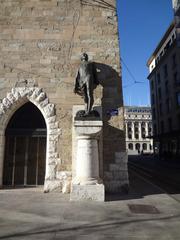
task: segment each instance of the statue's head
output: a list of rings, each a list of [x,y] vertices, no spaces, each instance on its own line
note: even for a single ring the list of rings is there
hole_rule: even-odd
[[[81,57],[81,61],[88,61],[88,55],[85,53],[83,53]]]

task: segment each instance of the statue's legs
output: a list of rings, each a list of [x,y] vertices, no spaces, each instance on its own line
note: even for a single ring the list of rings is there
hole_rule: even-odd
[[[87,114],[88,110],[88,100],[87,89],[85,85],[84,90],[84,95],[85,109],[85,114]]]
[[[91,111],[94,101],[93,95],[90,95],[92,94],[88,91],[87,91],[84,97],[85,105],[85,115],[88,115]]]
[[[89,93],[88,100],[87,113],[89,114],[92,108],[94,101],[93,95]]]
[[[86,81],[85,94],[85,102],[87,103],[86,114],[87,115],[89,114],[92,108],[94,102],[93,93],[93,86],[91,82],[91,79],[88,77]]]

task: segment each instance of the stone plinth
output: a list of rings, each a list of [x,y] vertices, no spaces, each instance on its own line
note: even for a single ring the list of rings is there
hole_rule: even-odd
[[[104,186],[100,177],[100,161],[101,143],[100,145],[102,133],[102,128],[103,124],[100,118],[92,120],[88,120],[88,118],[83,118],[83,120],[74,120],[73,125],[74,134],[74,139],[73,141],[75,146],[73,162],[74,174],[73,174],[71,194],[70,199],[73,200],[87,200],[104,201]]]
[[[72,191],[70,196],[70,200],[75,201],[85,200],[100,201],[104,201],[105,199],[105,193],[104,186],[103,184],[93,185],[77,185],[73,184],[72,187]]]

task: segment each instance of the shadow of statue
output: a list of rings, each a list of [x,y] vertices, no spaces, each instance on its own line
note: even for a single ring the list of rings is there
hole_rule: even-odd
[[[107,171],[110,163],[114,163],[115,159],[115,152],[122,152],[126,151],[125,144],[124,124],[123,109],[123,101],[122,84],[122,80],[120,74],[114,69],[110,66],[105,64],[95,62],[97,78],[102,90],[101,95],[101,100],[103,120],[103,165],[104,171]]]
[[[110,66],[105,64],[94,62],[89,62],[87,53],[83,53],[81,58],[81,62],[77,73],[75,85],[74,92],[84,97],[85,111],[77,112],[76,118],[84,120],[91,117],[92,109],[96,112],[96,106],[98,105],[102,106],[103,135],[102,140],[102,147],[102,151],[103,158],[100,157],[100,176],[104,181],[105,186],[107,191],[115,191],[120,192],[126,188],[126,193],[128,188],[128,179],[127,168],[122,169],[118,166],[126,164],[126,156],[123,155],[126,150],[125,144],[124,123],[124,119],[122,85],[122,80],[119,73],[114,69]],[[115,164],[118,169],[115,174],[111,168],[111,164]],[[107,177],[112,174],[111,178]],[[92,107],[94,104],[94,110]],[[121,158],[123,163],[121,164]],[[94,103],[95,98],[95,105]]]

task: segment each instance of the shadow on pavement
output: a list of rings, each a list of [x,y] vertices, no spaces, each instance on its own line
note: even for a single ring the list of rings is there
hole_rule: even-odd
[[[106,193],[106,201],[116,201],[120,200],[139,199],[149,195],[162,194],[166,193],[171,194],[180,194],[180,163],[178,162],[163,161],[152,155],[132,155],[128,157],[129,165],[128,169],[129,175],[129,191],[127,194],[123,193],[114,194]]]
[[[144,196],[159,194],[164,194],[165,192],[160,188],[156,186],[149,181],[133,171],[129,169],[129,192],[127,193],[120,193],[114,194],[106,193],[105,201],[110,201],[128,200],[132,199],[140,199],[146,197]]]
[[[29,230],[20,232],[18,233],[11,234],[7,234],[1,237],[0,238],[1,239],[27,239],[23,237],[34,237],[31,239],[35,239],[35,235],[37,237],[42,237],[45,233],[45,239],[47,239],[47,234],[53,234],[53,238],[50,239],[60,239],[59,237],[63,237],[62,239],[76,239],[76,237],[92,235],[96,236],[100,234],[102,237],[102,230],[105,237],[106,233],[108,237],[113,235],[108,235],[114,233],[119,234],[119,227],[129,225],[141,223],[145,223],[150,221],[153,222],[157,222],[163,220],[168,221],[166,220],[171,220],[179,218],[180,217],[177,213],[177,215],[165,217],[159,217],[157,218],[151,217],[140,219],[125,220],[121,220],[116,218],[110,217],[108,222],[106,221],[97,221],[92,224],[91,223],[87,224],[72,226],[68,226],[68,224],[61,226],[61,224],[51,225],[42,227],[38,226],[37,228],[33,228]]]
[[[131,169],[134,169],[134,172],[140,173],[140,175],[145,176],[146,179],[165,191],[166,193],[171,194],[180,194],[180,161],[176,159],[176,161],[173,159],[166,160],[158,158],[157,156],[151,155],[136,155],[132,156],[129,156],[128,160],[129,162],[129,168],[131,173]]]

